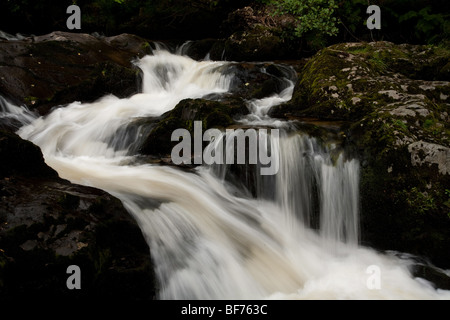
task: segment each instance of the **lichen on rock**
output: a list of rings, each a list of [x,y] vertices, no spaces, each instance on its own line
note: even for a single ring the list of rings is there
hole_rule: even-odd
[[[326,120],[343,120],[347,122],[343,129],[347,138],[346,147],[361,159],[361,201],[363,240],[380,247],[395,243],[396,248],[401,250],[407,248],[441,262],[445,265],[450,265],[450,255],[442,254],[442,248],[450,244],[449,226],[450,222],[450,209],[445,203],[449,200],[445,193],[450,184],[449,158],[450,130],[449,113],[450,77],[448,73],[449,50],[431,46],[398,45],[387,42],[368,43],[341,43],[323,49],[310,59],[299,74],[292,100],[271,110],[270,114],[274,117],[294,119],[308,117]]]

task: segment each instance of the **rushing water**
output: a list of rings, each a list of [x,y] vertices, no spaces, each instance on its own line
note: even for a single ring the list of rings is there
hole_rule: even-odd
[[[293,85],[292,79],[286,79],[287,87],[278,95],[248,102],[252,114],[240,120],[247,125],[270,125],[282,130],[279,143],[271,143],[272,152],[279,152],[279,172],[273,176],[257,176],[252,180],[256,191],[254,196],[226,178],[231,169],[226,165],[200,166],[191,172],[168,166],[138,164],[123,141],[141,139],[139,133],[119,140],[116,135],[136,118],[158,116],[171,109],[182,99],[203,97],[212,93],[223,93],[229,91],[232,75],[225,73],[228,62],[198,61],[160,49],[136,62],[144,74],[142,92],[125,99],[107,96],[95,102],[82,104],[77,102],[55,110],[45,117],[30,119],[29,114],[14,107],[3,104],[25,123],[17,133],[41,147],[47,163],[63,177],[74,182],[103,189],[118,197],[137,221],[150,247],[160,287],[159,299],[449,299],[449,292],[435,289],[424,280],[413,278],[408,270],[411,261],[373,251],[358,244],[359,164],[358,159],[346,159],[344,154],[332,155],[335,145],[321,145],[316,139],[289,131],[287,124],[267,117],[267,110],[273,105],[291,99]]]

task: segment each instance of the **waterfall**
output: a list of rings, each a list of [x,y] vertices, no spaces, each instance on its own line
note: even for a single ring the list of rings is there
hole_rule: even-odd
[[[290,99],[294,82],[279,94],[265,99],[248,101],[252,114],[241,121],[248,125],[269,125],[282,131],[278,142],[270,143],[271,152],[279,153],[279,171],[273,176],[256,175],[254,180],[256,190],[254,194],[226,178],[231,166],[200,166],[190,172],[167,166],[136,163],[122,139],[117,139],[116,134],[136,118],[159,116],[171,109],[182,99],[203,97],[209,94],[227,92],[232,76],[222,73],[228,62],[218,61],[197,61],[158,48],[154,53],[136,62],[144,74],[142,92],[123,100],[111,95],[91,103],[74,102],[47,115],[24,122],[18,133],[22,138],[32,141],[42,149],[46,162],[58,172],[60,176],[73,182],[96,187],[107,191],[119,198],[138,223],[149,245],[159,284],[158,299],[449,299],[449,292],[434,289],[430,284],[413,278],[408,270],[410,261],[377,252],[359,245],[358,196],[359,164],[357,159],[347,159],[343,153],[333,153],[335,146],[322,144],[312,137],[292,132],[287,124],[269,118],[266,111],[273,105]],[[380,270],[379,286],[370,286],[370,270],[374,266]]]
[[[321,236],[336,242],[344,242],[357,245],[359,236],[358,214],[359,210],[359,163],[357,159],[345,160],[341,153],[334,164],[330,147],[322,147],[315,138],[304,135],[295,135],[281,141],[282,162],[280,166],[281,170],[276,180],[276,202],[280,205],[280,210],[293,213],[301,223],[314,229],[314,207],[318,207],[319,215],[316,222]],[[313,199],[316,193],[317,200]]]
[[[2,123],[11,127],[17,129],[26,124],[30,124],[31,122],[35,120],[36,116],[34,113],[29,110],[25,106],[19,107],[11,103],[1,96],[0,97],[0,119],[2,119]]]

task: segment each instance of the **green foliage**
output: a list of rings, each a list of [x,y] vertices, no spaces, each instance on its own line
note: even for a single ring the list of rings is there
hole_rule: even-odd
[[[439,12],[433,12],[431,6],[428,6],[418,11],[412,10],[398,16],[400,24],[405,23],[403,24],[409,23],[412,27],[412,33],[415,38],[420,39],[428,39],[427,43],[434,43],[438,41],[436,40],[441,40],[442,36],[448,36],[450,33],[450,23],[448,22],[450,15]]]
[[[416,187],[414,187],[409,190],[403,190],[400,195],[403,197],[410,208],[414,210],[417,214],[422,215],[433,211],[437,209],[437,206],[434,198],[426,192],[422,192]]]
[[[354,33],[358,31],[358,29],[364,26],[365,28],[366,7],[367,9],[368,4],[367,0],[353,0],[349,1],[343,1],[339,2],[339,6],[336,12],[339,22],[343,27],[348,29],[348,31]]]
[[[436,44],[444,42],[450,43],[450,13],[444,9],[448,4],[448,0],[345,0],[258,0],[254,1],[246,0],[72,0],[61,0],[57,2],[50,0],[35,1],[29,0],[1,0],[0,5],[0,30],[12,33],[41,34],[66,28],[66,8],[72,4],[78,5],[82,12],[82,31],[103,33],[109,35],[125,32],[137,34],[146,37],[168,39],[187,33],[202,37],[219,34],[220,23],[227,18],[229,12],[253,3],[260,3],[272,8],[276,15],[290,15],[295,18],[292,28],[284,28],[280,31],[282,39],[295,40],[301,39],[311,47],[320,48],[334,42],[385,40],[397,43],[409,43]],[[366,10],[369,4],[378,5],[381,9],[381,30],[368,30],[365,24],[368,17]]]
[[[346,29],[357,37],[367,40],[374,36],[375,40],[385,40],[404,43],[405,42],[411,43],[434,44],[449,38],[450,34],[450,15],[448,10],[443,10],[449,2],[445,0],[436,0],[432,1],[422,0],[386,0],[370,1],[370,4],[380,5],[381,11],[381,18],[382,28],[375,35],[370,33],[364,25],[368,16],[365,11],[369,3],[367,0],[351,0],[340,2],[337,12],[340,22],[342,22]]]
[[[406,132],[408,132],[408,128],[406,124],[403,121],[396,119],[392,121],[394,122],[393,123],[395,127],[399,128],[403,131]]]
[[[263,0],[266,4],[274,6],[276,14],[290,14],[294,16],[296,20],[296,23],[294,31],[294,36],[301,37],[310,32],[314,32],[320,35],[334,36],[338,33],[337,22],[337,18],[333,15],[338,6],[334,0],[327,1],[325,0]]]

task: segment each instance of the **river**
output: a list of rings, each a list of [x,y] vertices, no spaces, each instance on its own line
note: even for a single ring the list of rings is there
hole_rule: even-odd
[[[22,138],[32,141],[42,149],[46,162],[64,178],[76,183],[100,188],[119,198],[138,223],[149,245],[159,285],[158,299],[450,299],[450,292],[436,289],[426,281],[412,276],[410,268],[414,261],[392,253],[381,253],[359,244],[359,161],[348,157],[333,144],[322,144],[318,139],[293,131],[290,123],[272,119],[267,114],[268,108],[291,99],[294,82],[288,78],[282,92],[267,98],[248,102],[251,114],[239,120],[244,126],[269,127],[280,131],[279,139],[270,141],[271,151],[277,153],[279,169],[276,174],[269,176],[258,175],[254,181],[256,194],[252,195],[237,184],[227,180],[228,165],[201,165],[190,171],[171,166],[139,162],[126,141],[139,141],[145,138],[140,131],[122,130],[136,119],[144,117],[156,117],[172,109],[183,99],[204,97],[225,93],[230,89],[233,75],[224,71],[230,61],[196,61],[186,56],[160,48],[136,62],[144,74],[141,93],[122,99],[110,95],[91,103],[74,102],[62,108],[57,108],[45,117],[33,117],[18,107],[10,106],[10,112],[24,121],[18,133]]]

